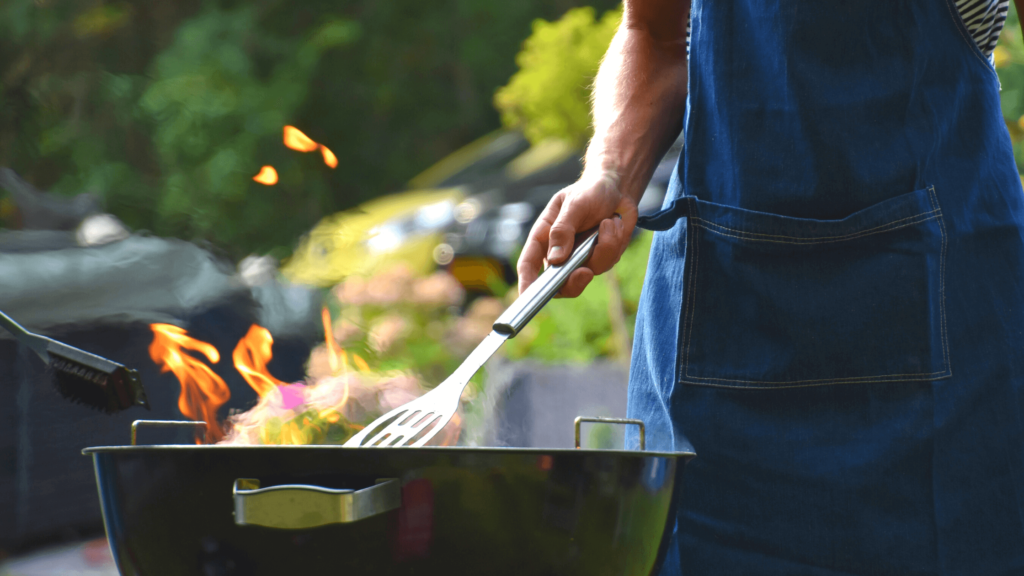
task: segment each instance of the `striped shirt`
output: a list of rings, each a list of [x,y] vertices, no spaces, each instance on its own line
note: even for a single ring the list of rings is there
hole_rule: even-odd
[[[980,50],[990,59],[1006,20],[1009,6],[1009,0],[955,0],[956,6],[962,21]],[[686,35],[687,33],[687,56],[689,56],[691,25],[688,17]]]
[[[962,20],[978,47],[987,57],[991,57],[1006,19],[1009,6],[1009,0],[956,0],[956,5]]]

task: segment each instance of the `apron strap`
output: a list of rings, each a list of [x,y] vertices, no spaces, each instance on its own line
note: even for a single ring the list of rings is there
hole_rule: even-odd
[[[680,218],[688,216],[690,211],[690,197],[684,196],[673,200],[669,206],[653,214],[638,218],[637,222],[637,226],[644,229],[652,231],[665,231],[671,229]]]

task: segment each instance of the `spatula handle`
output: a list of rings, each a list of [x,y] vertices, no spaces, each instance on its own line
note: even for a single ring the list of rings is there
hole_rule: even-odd
[[[515,336],[536,314],[542,307],[556,295],[572,273],[587,261],[597,243],[598,235],[596,229],[578,243],[569,259],[561,265],[548,267],[535,282],[530,285],[496,321],[493,325],[493,329],[502,334],[508,334],[510,338]]]

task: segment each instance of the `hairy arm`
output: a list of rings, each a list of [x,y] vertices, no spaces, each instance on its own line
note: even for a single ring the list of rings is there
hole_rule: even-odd
[[[560,294],[571,297],[579,295],[595,274],[606,272],[617,262],[628,243],[637,219],[637,205],[657,164],[680,131],[685,104],[687,76],[686,29],[691,0],[626,0],[622,22],[600,67],[594,87],[594,136],[586,151],[584,172],[578,181],[555,195],[532,229],[518,264],[520,292],[536,279],[545,258],[552,264],[559,264],[571,253],[575,233],[600,225],[599,242],[589,262],[573,273]]]
[[[1020,24],[1022,29],[1022,33],[1024,33],[1024,0],[1014,0],[1014,3]]]
[[[603,61],[595,82],[593,113],[595,134],[586,154],[586,173],[593,172],[616,175],[621,191],[638,201],[658,162],[679,133],[685,105],[687,74],[686,47],[686,24],[690,2],[677,0],[635,0],[626,2],[623,21]]]

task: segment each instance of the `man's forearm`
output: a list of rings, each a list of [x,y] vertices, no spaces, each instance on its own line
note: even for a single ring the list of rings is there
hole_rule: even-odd
[[[595,133],[585,155],[586,173],[612,174],[617,179],[619,190],[638,201],[660,159],[677,136],[681,128],[686,95],[687,69],[685,31],[690,2],[675,0],[630,0],[626,2],[623,20],[601,65],[595,82],[593,111]]]
[[[1024,33],[1024,0],[1014,0],[1015,7],[1021,28]]]

